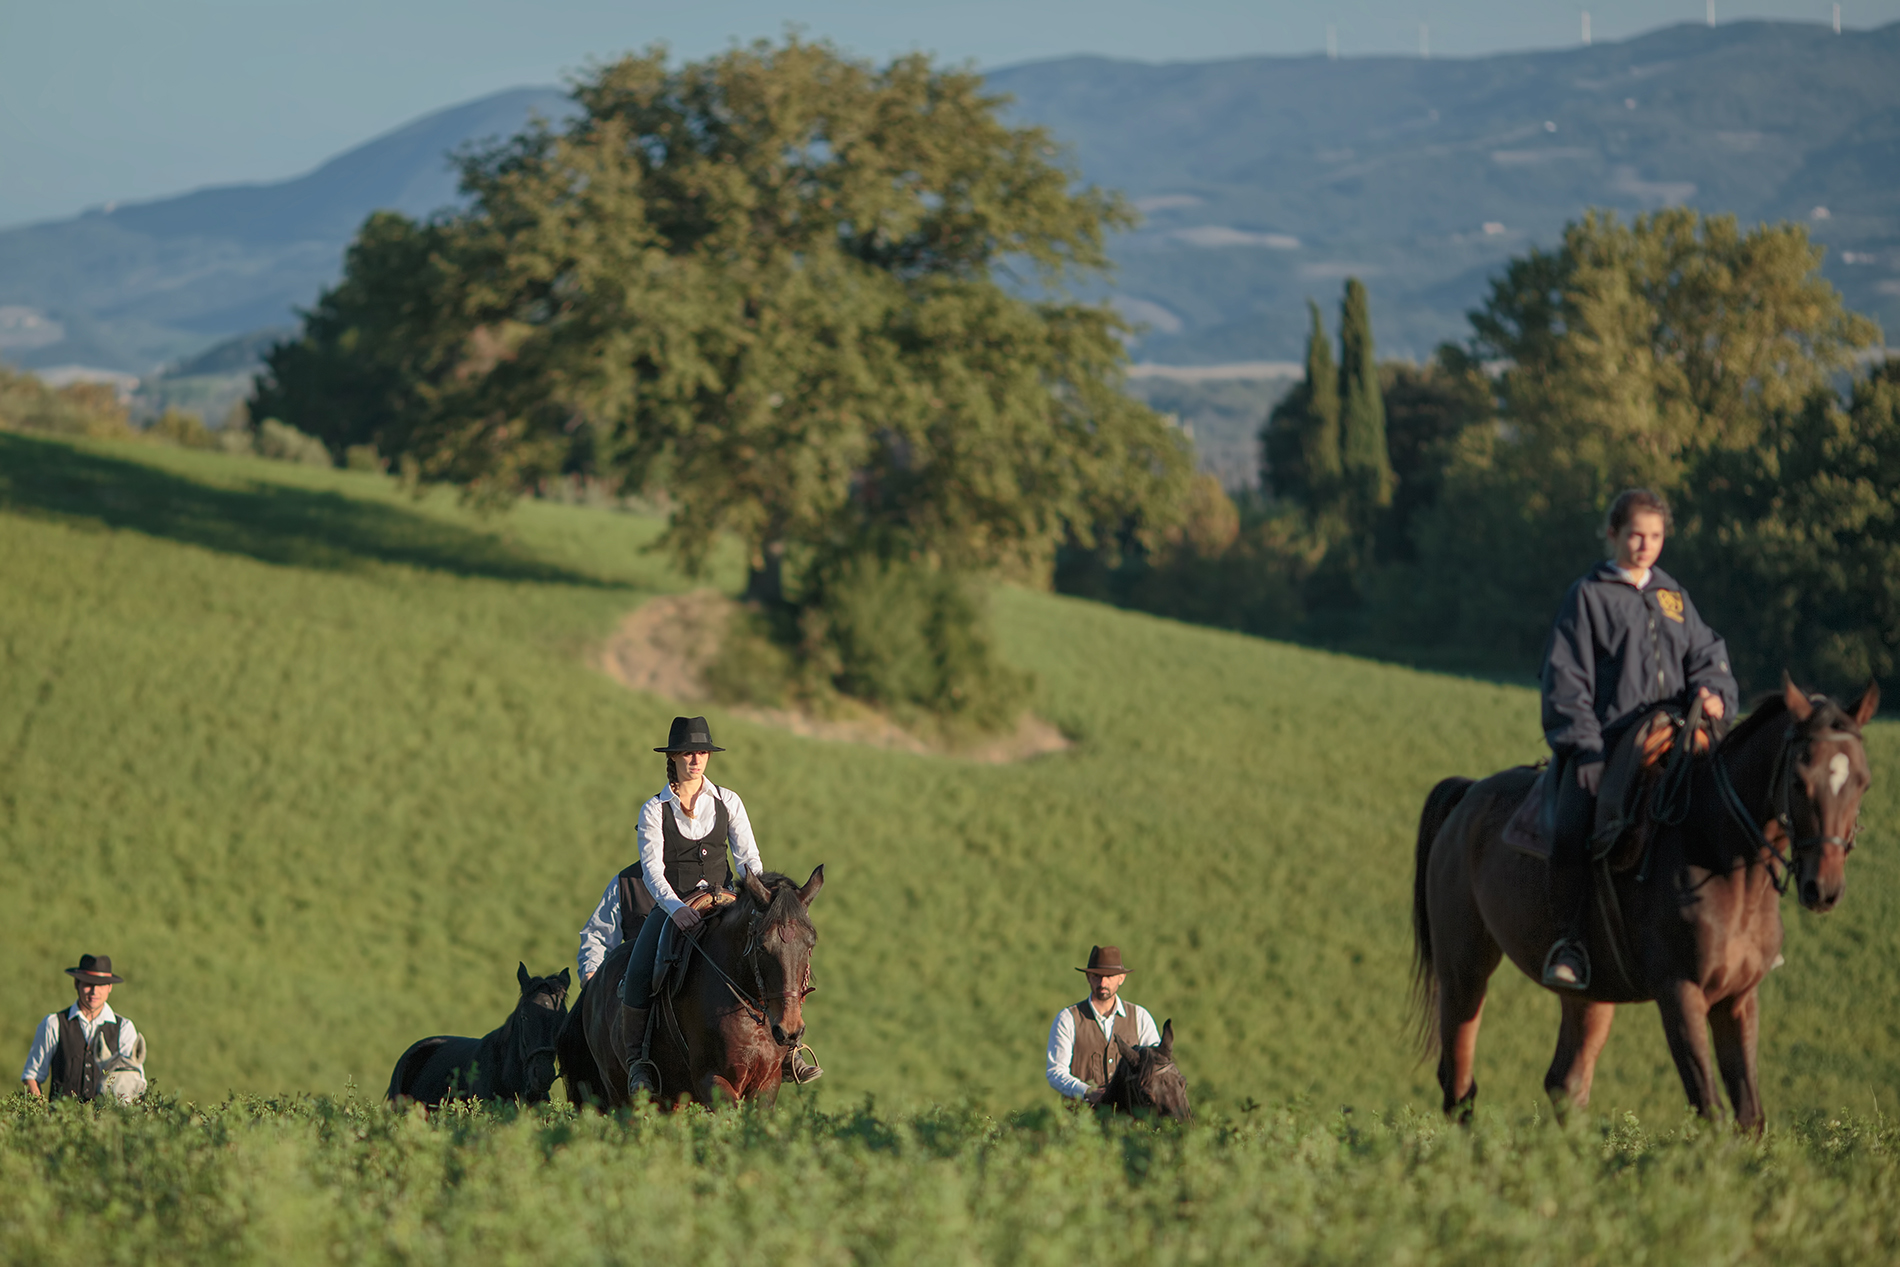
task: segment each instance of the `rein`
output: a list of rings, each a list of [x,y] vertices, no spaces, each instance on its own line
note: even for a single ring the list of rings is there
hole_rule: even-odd
[[[742,988],[699,944],[699,939],[689,939],[688,946],[700,954],[709,968],[720,977],[742,1010],[761,1028],[769,1027],[769,1018],[765,1005],[768,1000],[797,997],[801,1000],[817,989],[811,982],[810,964],[806,965],[805,982],[801,988],[768,993],[764,990],[762,973],[758,961],[764,912],[753,914],[749,922],[747,939],[740,953],[741,959],[750,965],[755,982],[756,996],[746,994]]]
[[[1793,758],[1796,745],[1806,741],[1791,724],[1785,731],[1782,746],[1777,756],[1770,782],[1770,804],[1791,848],[1784,855],[1747,810],[1719,753],[1712,753],[1712,771],[1719,795],[1730,817],[1740,825],[1758,849],[1770,854],[1770,878],[1778,894],[1785,894],[1793,878],[1794,859],[1809,849],[1834,843],[1851,850],[1858,832],[1858,822],[1847,837],[1820,833],[1796,838],[1791,805],[1795,763]]]

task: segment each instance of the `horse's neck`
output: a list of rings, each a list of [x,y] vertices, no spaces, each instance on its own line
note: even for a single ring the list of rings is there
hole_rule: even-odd
[[[1774,814],[1774,783],[1778,765],[1786,742],[1785,725],[1771,722],[1757,730],[1735,753],[1725,754],[1729,778],[1749,815],[1758,824],[1766,823]]]

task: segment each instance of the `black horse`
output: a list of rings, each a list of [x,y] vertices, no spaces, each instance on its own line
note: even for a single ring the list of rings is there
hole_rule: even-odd
[[[1192,1120],[1185,1079],[1173,1061],[1172,1019],[1164,1022],[1159,1045],[1152,1046],[1131,1046],[1118,1037],[1114,1040],[1120,1052],[1118,1063],[1104,1090],[1100,1105],[1138,1117],[1153,1115],[1180,1121]]]
[[[520,997],[513,1013],[502,1025],[482,1038],[437,1035],[415,1043],[396,1061],[386,1098],[392,1102],[413,1101],[433,1108],[448,1099],[513,1100],[535,1103],[548,1101],[556,1075],[555,1058],[557,1038],[567,1018],[566,997],[571,978],[566,967],[557,976],[531,977],[523,964],[518,966]]]

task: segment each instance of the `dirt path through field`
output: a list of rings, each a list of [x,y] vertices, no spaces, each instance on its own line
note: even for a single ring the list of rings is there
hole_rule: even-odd
[[[695,705],[713,702],[703,671],[714,658],[737,604],[717,591],[701,590],[653,599],[627,615],[597,655],[597,667],[626,687]],[[750,721],[807,737],[991,764],[1019,761],[1072,747],[1072,742],[1050,723],[1025,712],[1013,731],[966,745],[944,746],[909,732],[869,706],[850,704],[855,716],[822,717],[801,709],[730,706],[729,711]]]

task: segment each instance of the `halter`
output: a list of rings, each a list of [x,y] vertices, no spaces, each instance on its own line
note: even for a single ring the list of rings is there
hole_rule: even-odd
[[[1785,854],[1769,839],[1742,802],[1719,751],[1711,753],[1712,771],[1718,792],[1728,813],[1753,839],[1756,846],[1771,855],[1770,878],[1778,894],[1785,894],[1792,880],[1795,858],[1813,848],[1834,844],[1851,851],[1855,846],[1859,825],[1858,811],[1853,828],[1846,837],[1832,834],[1816,834],[1797,838],[1794,831],[1792,804],[1796,747],[1814,742],[1791,724],[1786,729],[1771,775],[1770,806],[1775,810],[1775,818],[1792,848]]]

